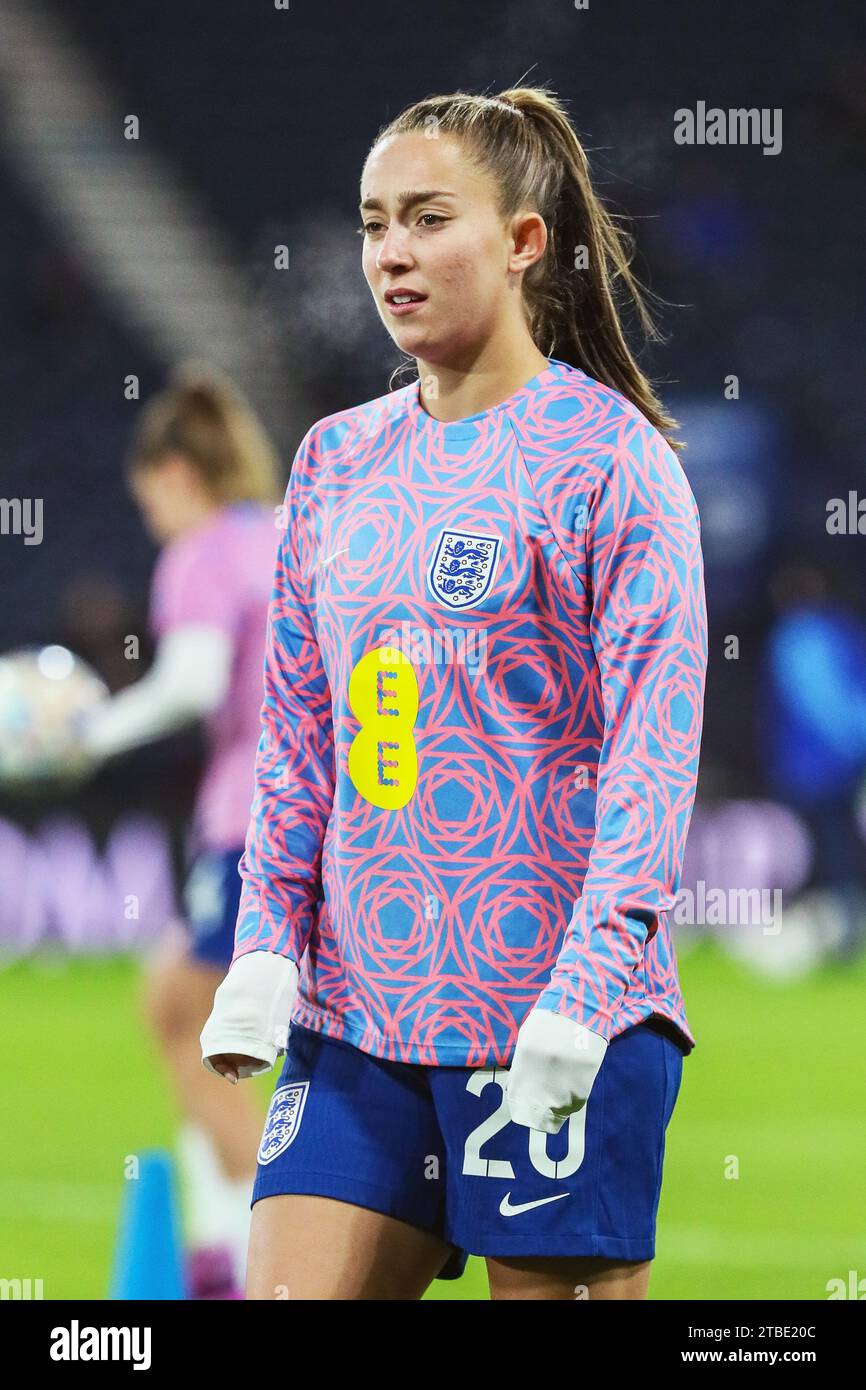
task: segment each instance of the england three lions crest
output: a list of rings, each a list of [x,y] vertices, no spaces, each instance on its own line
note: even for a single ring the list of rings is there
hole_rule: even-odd
[[[309,1086],[309,1081],[280,1086],[273,1094],[258,1154],[259,1163],[266,1166],[289,1147],[296,1136],[300,1125]]]
[[[454,530],[442,530],[427,575],[428,587],[438,602],[453,610],[475,606],[483,600],[493,584],[501,550],[501,540],[497,537]]]

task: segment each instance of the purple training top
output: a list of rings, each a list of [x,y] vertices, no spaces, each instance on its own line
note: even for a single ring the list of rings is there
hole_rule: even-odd
[[[151,625],[158,639],[174,629],[191,624],[212,626],[230,635],[235,647],[228,693],[206,723],[207,757],[194,815],[201,849],[228,850],[242,847],[249,818],[256,747],[259,739],[262,698],[262,668],[268,608],[278,536],[274,511],[258,504],[244,503],[224,507],[203,525],[171,542],[161,552],[153,577],[151,600]]]

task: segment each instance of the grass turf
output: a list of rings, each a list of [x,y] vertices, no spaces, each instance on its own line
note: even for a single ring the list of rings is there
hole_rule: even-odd
[[[861,1044],[866,957],[792,984],[769,985],[756,979],[708,939],[681,960],[681,977],[697,1048],[685,1064],[682,1089],[669,1127],[651,1299],[822,1299],[832,1278],[866,1277],[866,1178],[864,1174],[862,1098],[866,1092],[866,1051]],[[67,960],[43,955],[0,971],[0,1036],[4,1045],[4,1119],[0,1139],[0,1278],[42,1279],[45,1298],[105,1298],[124,1187],[124,1157],[150,1147],[172,1147],[176,1118],[162,1066],[142,1023],[138,1003],[139,965],[129,958]],[[483,1261],[471,1260],[463,1280],[436,1283],[427,1296],[446,1300],[487,1298]],[[265,1106],[274,1074],[256,1080]]]

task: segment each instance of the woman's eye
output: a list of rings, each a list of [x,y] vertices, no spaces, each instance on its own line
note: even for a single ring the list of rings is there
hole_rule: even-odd
[[[359,235],[364,235],[375,234],[377,230],[383,226],[381,222],[372,221],[360,226],[356,229]],[[432,219],[433,223],[443,223],[448,220],[443,215],[428,213],[420,216],[419,221],[423,222],[427,219]]]

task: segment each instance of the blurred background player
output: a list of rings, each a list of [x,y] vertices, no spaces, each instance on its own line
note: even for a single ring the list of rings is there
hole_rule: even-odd
[[[240,393],[223,377],[188,366],[142,409],[128,454],[128,481],[148,531],[162,549],[151,584],[151,625],[157,644],[153,664],[144,678],[100,707],[87,722],[82,740],[96,759],[110,757],[170,733],[197,719],[205,720],[207,752],[195,810],[185,904],[190,933],[168,933],[149,974],[145,1010],[169,1068],[183,1117],[179,1149],[191,1250],[188,1273],[191,1296],[227,1296],[242,1286],[249,1221],[249,1200],[261,1127],[260,1109],[251,1091],[224,1087],[201,1068],[197,1038],[231,958],[240,887],[238,865],[248,821],[259,723],[264,636],[276,545],[274,502],[279,493],[275,455],[266,433]]]

